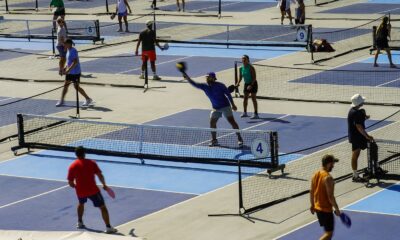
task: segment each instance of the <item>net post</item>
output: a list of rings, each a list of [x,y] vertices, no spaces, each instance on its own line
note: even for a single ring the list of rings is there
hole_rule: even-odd
[[[29,25],[29,20],[24,21],[26,22],[26,24],[28,35],[28,40],[30,43],[31,38],[30,40],[31,37]]]
[[[106,12],[108,15],[109,11],[109,5],[108,0],[106,0]]]
[[[24,130],[24,122],[22,114],[17,114],[17,121],[18,135],[18,139],[19,147],[23,147],[25,145]]]
[[[239,213],[240,215],[243,208],[244,210],[243,199],[242,182],[241,171],[241,163],[239,159],[238,161],[238,187],[239,203]]]
[[[35,0],[35,10],[37,13],[39,9],[38,5],[38,1],[40,0]]]
[[[311,62],[314,63],[314,59],[313,50],[314,52],[313,45],[313,34],[312,25],[310,25],[309,24],[307,33],[308,35],[308,47],[311,54]]]
[[[276,131],[274,131],[270,133],[270,144],[271,158],[271,162],[272,168],[275,168],[279,166],[278,153],[278,135]]]
[[[10,13],[9,12],[8,0],[5,0],[6,13]]]
[[[54,28],[52,28],[52,52],[54,57],[56,55],[55,50],[55,37]]]
[[[235,61],[234,64],[234,75],[235,73],[234,79],[235,81],[235,85],[236,86],[239,80],[238,79],[238,70],[237,61]],[[235,86],[235,93],[235,97],[239,96],[240,97],[239,91],[237,86],[237,89]]]
[[[219,0],[218,9],[218,18],[221,18],[223,16],[221,15],[222,9],[222,0]]]
[[[101,39],[100,34],[100,24],[98,19],[94,21],[95,25],[96,37],[95,35],[96,40],[100,40]]]

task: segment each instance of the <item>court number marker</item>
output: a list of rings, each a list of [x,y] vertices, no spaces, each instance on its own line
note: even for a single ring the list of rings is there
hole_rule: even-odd
[[[308,41],[307,40],[307,32],[304,28],[300,27],[297,31],[297,35],[296,37],[297,41],[302,42]]]
[[[257,158],[264,158],[268,156],[269,152],[269,150],[267,142],[263,139],[254,139],[251,146],[251,151],[253,155]]]

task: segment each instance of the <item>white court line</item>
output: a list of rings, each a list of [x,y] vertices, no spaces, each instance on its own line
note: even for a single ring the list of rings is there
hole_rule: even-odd
[[[35,195],[31,197],[26,198],[21,200],[16,201],[2,206],[0,206],[0,209],[7,207],[23,202],[39,197],[56,191],[63,189],[67,187],[69,187],[69,185],[65,185],[65,186],[54,189],[40,194]]]
[[[2,101],[6,101],[11,99],[15,99],[11,97],[8,97],[10,98],[0,99],[0,103]]]
[[[400,78],[396,78],[398,79],[395,79],[391,81],[380,84],[375,86],[375,87],[379,87],[389,84],[393,82],[399,81],[400,79]]]
[[[157,66],[167,63],[168,63],[181,60],[192,57],[193,56],[188,56],[180,58],[167,61],[158,63],[155,65]],[[123,74],[134,71],[139,70],[141,70],[141,67],[133,69],[132,69],[121,72],[115,73],[118,74]]]

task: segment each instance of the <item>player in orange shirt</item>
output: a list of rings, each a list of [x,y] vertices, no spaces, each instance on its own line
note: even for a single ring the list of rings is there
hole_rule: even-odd
[[[320,240],[328,240],[332,239],[333,234],[334,230],[334,221],[333,208],[335,216],[340,216],[340,211],[335,199],[334,192],[334,181],[330,173],[334,167],[334,164],[339,161],[332,155],[325,155],[322,159],[322,169],[318,170],[313,176],[311,181],[310,200],[311,205],[310,210],[312,214],[316,213],[320,226],[324,228],[324,234],[320,238]]]

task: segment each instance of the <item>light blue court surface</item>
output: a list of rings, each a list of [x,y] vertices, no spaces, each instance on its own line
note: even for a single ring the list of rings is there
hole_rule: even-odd
[[[388,65],[389,63],[388,57],[386,53],[383,51],[381,51],[381,54],[379,54],[377,62],[379,64],[384,64]],[[395,64],[400,62],[400,51],[391,51],[392,55],[392,60]],[[373,56],[361,61],[362,63],[366,63],[373,64],[374,62],[374,56]],[[377,68],[378,70],[380,69],[378,68]]]
[[[47,39],[30,39],[32,40],[27,39],[5,38],[0,38],[0,49],[13,49],[26,50],[39,51],[37,50],[44,51],[48,51],[52,50],[52,41]],[[81,40],[73,42],[77,45],[91,44],[92,42],[93,41],[88,41]]]
[[[400,0],[368,0],[369,3],[384,4],[400,4]]]

